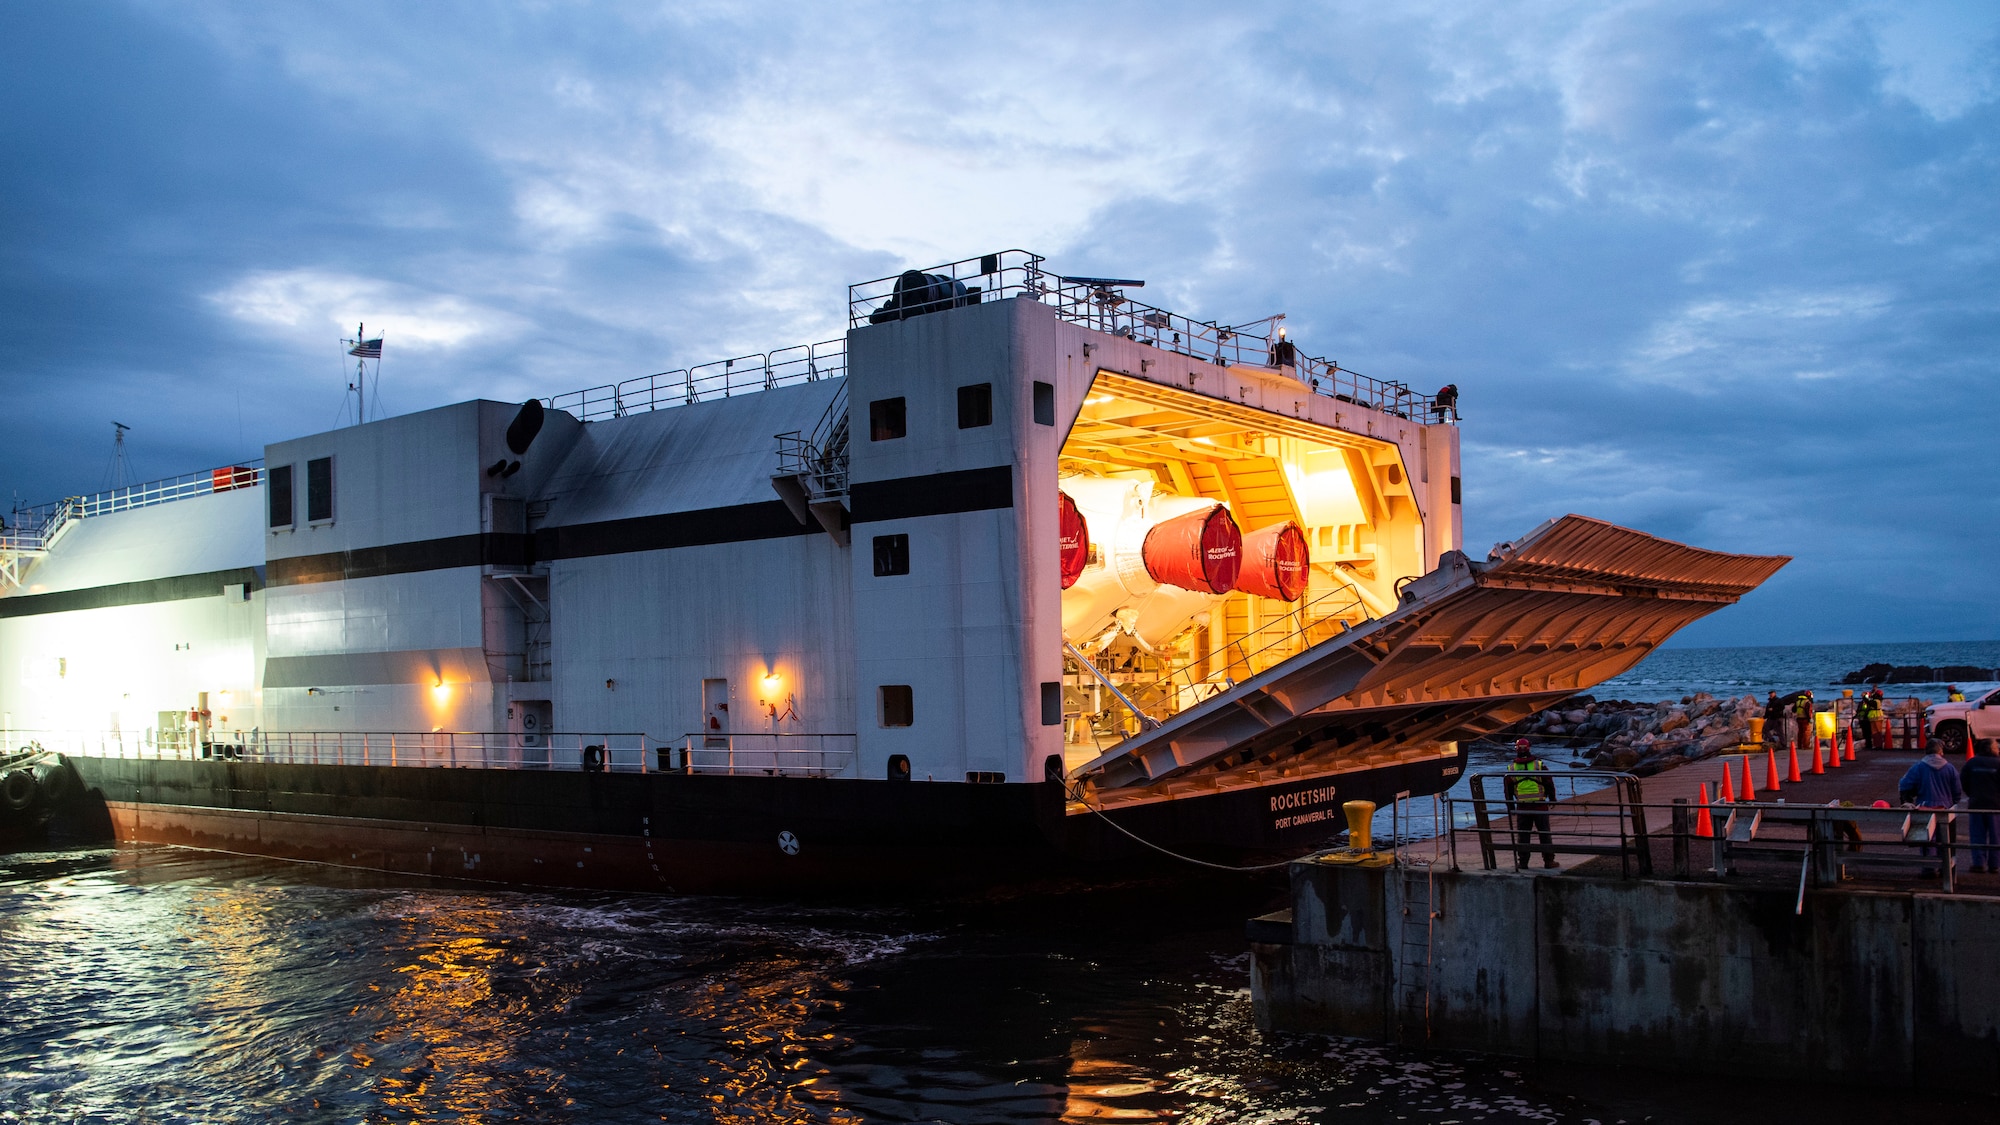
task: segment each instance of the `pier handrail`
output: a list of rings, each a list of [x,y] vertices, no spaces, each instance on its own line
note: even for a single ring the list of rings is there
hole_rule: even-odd
[[[1016,248],[910,271],[940,278],[965,289],[918,302],[920,311],[1019,297],[1049,305],[1064,321],[1218,365],[1282,370],[1276,348],[1281,314],[1237,326],[1197,320],[1132,299],[1116,282],[1067,277],[1046,270],[1044,256]],[[1343,367],[1333,360],[1303,355],[1293,350],[1290,365],[1297,379],[1315,393],[1417,421],[1442,423],[1458,421],[1456,409],[1397,381],[1370,378]],[[882,315],[896,295],[903,273],[849,285],[849,328],[863,327]]]

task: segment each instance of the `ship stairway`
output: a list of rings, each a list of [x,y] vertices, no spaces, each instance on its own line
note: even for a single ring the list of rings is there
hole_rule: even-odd
[[[1744,596],[1789,561],[1788,557],[1739,555],[1694,548],[1586,517],[1571,515],[1552,520],[1480,561],[1447,551],[1438,568],[1405,584],[1393,611],[1312,643],[1284,649],[1264,668],[1249,660],[1240,677],[1173,694],[1192,703],[1171,716],[1146,716],[1131,736],[1067,772],[1084,803],[1095,807],[1216,792],[1220,789],[1390,765],[1448,754],[1443,744],[1488,734],[1634,666],[1678,629]]]
[[[811,432],[795,431],[778,434],[778,471],[772,475],[772,486],[797,520],[806,527],[817,524],[842,546],[848,545],[848,487],[850,444],[849,399],[844,379],[833,399]]]

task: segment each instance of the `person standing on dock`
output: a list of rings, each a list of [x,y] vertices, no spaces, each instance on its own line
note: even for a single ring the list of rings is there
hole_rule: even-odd
[[[1803,751],[1810,746],[1817,754],[1817,732],[1815,728],[1815,702],[1812,692],[1808,689],[1795,694],[1792,705],[1797,725],[1795,743]]]
[[[1878,722],[1883,719],[1883,715],[1879,690],[1871,690],[1863,693],[1858,702],[1858,728],[1863,748],[1871,752],[1879,748],[1876,743],[1876,730]]]
[[[1549,773],[1546,763],[1534,757],[1530,740],[1523,738],[1516,740],[1514,761],[1507,766],[1506,796],[1515,821],[1517,868],[1526,868],[1532,835],[1538,829],[1545,868],[1558,867],[1554,854],[1549,807],[1551,783],[1534,775]]]
[[[1948,812],[1965,796],[1958,770],[1935,748],[1907,770],[1899,782],[1899,796],[1905,807],[1946,814],[1938,823],[1939,832],[1949,840],[1952,832]],[[1922,878],[1934,877],[1937,873],[1933,868],[1926,867],[1919,873]],[[1929,857],[1933,852],[1932,846],[1927,844],[1920,849],[1920,856]]]
[[[1773,746],[1777,753],[1785,755],[1793,744],[1792,733],[1787,718],[1786,706],[1774,690],[1769,692],[1764,712],[1764,729],[1765,741]]]
[[[1950,702],[1965,702],[1966,698],[1962,691],[1955,685],[1948,685],[1947,690],[1947,700]]]
[[[1958,769],[1969,812],[1972,866],[1972,873],[2000,873],[2000,836],[1995,833],[2000,821],[2000,755],[1996,755],[1994,739],[1980,739],[1975,742],[1975,755]]]

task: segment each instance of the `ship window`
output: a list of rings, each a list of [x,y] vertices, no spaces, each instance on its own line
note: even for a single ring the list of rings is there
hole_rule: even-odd
[[[907,781],[911,779],[911,766],[907,756],[899,754],[890,756],[887,765],[887,775],[889,780],[896,781]]]
[[[267,474],[269,526],[273,528],[286,528],[294,525],[294,506],[293,465],[288,464],[270,467]]]
[[[1049,726],[1059,725],[1062,721],[1063,703],[1061,682],[1042,682],[1040,686],[1041,718],[1042,725]]]
[[[1454,475],[1450,479],[1451,502],[1456,505],[1462,504],[1461,495],[1461,480],[1459,476]]]
[[[1034,421],[1038,424],[1050,426],[1055,425],[1055,398],[1053,384],[1037,381],[1033,385],[1033,411]]]
[[[883,685],[878,688],[880,709],[880,725],[884,727],[909,727],[913,725],[913,701],[912,688],[908,685]]]
[[[308,460],[306,488],[308,523],[330,521],[333,517],[333,486],[332,457]]]
[[[906,436],[906,404],[903,396],[870,402],[870,432],[872,442],[900,438]]]
[[[904,575],[909,573],[909,550],[907,533],[873,537],[874,576]]]
[[[958,387],[958,425],[960,429],[984,427],[992,424],[992,387],[990,382]]]

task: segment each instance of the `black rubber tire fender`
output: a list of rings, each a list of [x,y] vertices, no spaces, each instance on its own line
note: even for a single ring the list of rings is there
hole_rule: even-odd
[[[37,766],[34,772],[41,789],[42,796],[52,805],[59,804],[70,795],[72,787],[72,778],[69,767],[61,762],[46,762]]]
[[[591,773],[602,772],[604,768],[604,747],[600,745],[585,745],[582,750],[582,771]]]
[[[25,809],[34,803],[39,789],[34,773],[26,769],[17,768],[8,772],[0,782],[0,801],[15,812]]]

